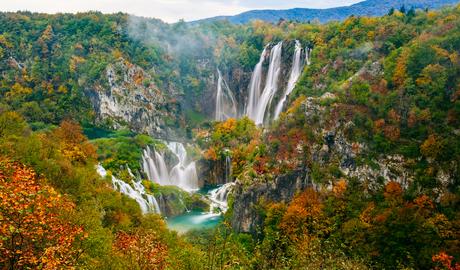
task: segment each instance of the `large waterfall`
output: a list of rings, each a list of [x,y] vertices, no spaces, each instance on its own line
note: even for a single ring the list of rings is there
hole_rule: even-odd
[[[266,55],[268,48],[268,46],[266,46],[263,51],[261,55],[260,59],[258,63],[255,67],[253,72],[252,75],[249,87],[249,98],[247,106],[246,115],[250,117],[252,119],[254,119],[259,101],[260,94],[262,81],[263,71],[263,65],[265,61]]]
[[[262,72],[256,69],[262,68],[263,60],[257,65],[253,75],[253,81],[250,86],[249,92],[250,92],[249,97],[253,96],[252,101],[250,97],[251,107],[248,106],[248,110],[247,114],[257,125],[263,124],[266,116],[267,110],[269,108],[273,98],[278,90],[278,82],[281,69],[282,41],[275,46],[271,49],[270,56],[270,62],[264,88],[261,94],[260,91],[260,77],[262,76],[256,73]]]
[[[147,175],[150,180],[161,185],[173,185],[187,191],[194,191],[199,189],[198,180],[195,163],[188,160],[186,149],[182,143],[174,142],[168,142],[166,144],[168,148],[175,156],[179,162],[168,171],[165,160],[164,155],[148,147],[144,150],[142,158],[142,166],[143,170]]]
[[[122,180],[119,179],[112,175],[112,184],[114,189],[127,196],[135,200],[139,205],[143,213],[154,213],[161,214],[159,205],[155,197],[151,194],[147,194],[143,185],[140,181],[133,181],[134,188],[130,185]],[[99,164],[97,167],[97,173],[103,177],[107,177],[107,172],[103,166]],[[133,176],[130,169],[128,167],[129,175]]]
[[[275,110],[274,119],[277,120],[282,111],[285,102],[288,96],[293,90],[302,72],[303,65],[302,56],[302,47],[299,41],[297,40],[296,39],[295,50],[293,60],[290,77],[288,83],[287,88],[279,102]],[[308,55],[307,53],[307,63],[309,62]]]
[[[216,106],[216,113],[215,117],[216,121],[224,121],[230,118],[237,118],[237,106],[235,98],[227,83],[225,82],[219,69],[218,70],[218,83],[217,87]]]

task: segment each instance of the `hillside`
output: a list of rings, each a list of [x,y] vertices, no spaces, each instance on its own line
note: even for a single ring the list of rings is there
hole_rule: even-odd
[[[314,21],[317,20],[322,23],[335,20],[343,20],[351,15],[360,16],[381,16],[387,13],[391,8],[398,9],[404,6],[408,9],[412,8],[419,9],[436,9],[446,5],[458,4],[458,0],[372,0],[367,0],[350,6],[325,9],[317,9],[297,8],[286,10],[255,10],[246,12],[233,16],[220,16],[198,21],[199,22],[206,22],[220,20],[227,20],[232,23],[242,24],[247,23],[253,20],[262,20],[268,22],[277,23],[280,19],[304,22]]]
[[[96,12],[74,14],[0,13],[0,269],[206,269],[460,269],[460,5],[435,10],[398,10],[380,17],[351,16],[343,20],[319,24],[284,21],[276,24],[260,21],[240,25],[222,21],[194,25],[182,22],[170,25],[157,20],[119,14],[106,15]]]

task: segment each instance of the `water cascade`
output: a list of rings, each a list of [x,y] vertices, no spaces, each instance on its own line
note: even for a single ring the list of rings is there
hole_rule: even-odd
[[[282,111],[285,102],[290,93],[292,92],[302,72],[303,65],[302,60],[302,48],[300,42],[296,39],[295,49],[292,66],[290,75],[286,91],[285,92],[279,102],[275,110],[274,119],[277,120]],[[306,59],[307,63],[309,62],[308,58]]]
[[[133,181],[133,187],[127,183],[120,179],[119,179],[112,175],[112,184],[114,189],[127,196],[135,200],[139,205],[143,213],[154,213],[161,214],[160,208],[156,199],[153,195],[146,193],[145,188],[140,181]],[[103,177],[107,177],[107,171],[99,164],[97,167],[97,173]],[[128,168],[129,175],[133,175],[130,169]]]
[[[231,182],[232,168],[232,163],[230,155],[227,155],[225,159],[225,183],[227,183]]]
[[[148,147],[144,152],[142,158],[142,168],[150,180],[161,185],[173,185],[187,191],[194,191],[199,189],[197,172],[196,171],[196,166],[195,162],[189,162],[186,150],[182,143],[174,142],[168,142],[166,144],[169,150],[175,155],[179,162],[168,172],[164,156],[155,150],[153,150]]]
[[[211,202],[210,209],[210,214],[213,214],[217,212],[225,213],[228,209],[227,198],[232,189],[235,184],[233,183],[228,183],[216,189],[212,190],[208,193],[208,196]]]
[[[237,118],[237,106],[235,98],[233,94],[228,85],[223,78],[219,69],[218,70],[218,84],[216,100],[216,110],[215,121],[224,121],[230,118]]]
[[[311,55],[312,49],[308,47],[307,46],[305,50],[306,52],[306,63],[308,66],[311,65]]]
[[[271,49],[270,56],[270,62],[264,88],[261,94],[260,92],[260,88],[256,86],[260,86],[260,80],[257,69],[262,67],[263,61],[259,68],[257,65],[253,75],[254,82],[251,82],[250,89],[250,105],[247,113],[250,118],[258,125],[264,124],[265,117],[270,104],[278,89],[278,81],[281,70],[281,61],[282,47],[283,43],[281,42],[275,46]],[[255,107],[251,107],[252,104]],[[251,101],[251,96],[253,97]]]
[[[249,87],[249,97],[246,114],[249,118],[254,119],[256,112],[259,100],[261,88],[263,71],[263,64],[264,64],[268,48],[268,46],[266,46],[263,51],[261,55],[260,59],[253,72],[252,75]]]

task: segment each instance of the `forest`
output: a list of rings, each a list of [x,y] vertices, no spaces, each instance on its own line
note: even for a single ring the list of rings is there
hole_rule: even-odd
[[[0,12],[0,269],[460,269],[460,5],[437,10],[393,9],[381,17],[350,16],[343,21],[332,21],[324,24],[280,20],[277,24],[258,21],[237,25],[222,21],[191,24],[183,22],[172,24],[122,13],[107,15],[97,12],[52,15],[26,12]],[[288,85],[290,93],[273,95],[269,102],[280,103],[281,113],[273,118],[275,107],[269,103],[266,115],[258,124],[248,111],[248,85],[256,80],[256,68],[260,62],[261,74],[270,73],[277,43],[280,47],[280,83]],[[170,227],[173,218],[192,211],[208,212],[220,217],[217,223],[207,228],[178,231]],[[225,194],[225,204],[197,191],[195,187],[212,189],[223,185],[232,190]],[[302,65],[296,81],[289,87],[289,69],[297,53]],[[222,92],[222,120],[213,116],[218,113],[215,88]],[[170,172],[156,171],[160,157]],[[258,82],[268,85],[269,75]]]

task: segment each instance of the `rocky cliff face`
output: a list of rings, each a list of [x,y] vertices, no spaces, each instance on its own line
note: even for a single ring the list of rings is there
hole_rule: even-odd
[[[136,132],[143,133],[159,137],[174,137],[176,133],[171,124],[177,121],[178,110],[177,106],[169,101],[167,96],[154,84],[152,76],[141,68],[122,59],[117,62],[106,67],[105,81],[91,89],[87,89],[87,93],[92,103],[98,119],[101,122],[109,123],[115,129],[125,126]]]
[[[263,217],[260,212],[260,208],[259,203],[268,201],[275,202],[290,202],[296,194],[305,189],[310,183],[307,171],[305,170],[298,170],[289,174],[277,176],[273,182],[254,182],[249,187],[237,181],[233,193],[233,214],[231,221],[234,230],[241,232],[254,233],[263,226]]]
[[[399,155],[391,155],[375,154],[371,155],[367,145],[353,140],[348,134],[350,129],[354,128],[354,121],[345,121],[325,116],[334,113],[334,110],[345,112],[338,104],[333,102],[329,105],[321,105],[336,98],[333,94],[328,93],[316,98],[311,97],[306,99],[301,105],[306,117],[306,122],[310,125],[316,141],[310,145],[308,155],[310,160],[324,168],[335,166],[340,170],[341,174],[349,178],[356,178],[371,190],[378,190],[391,180],[400,183],[402,187],[407,187],[415,178],[415,172],[412,165],[414,161]],[[315,183],[308,170],[296,170],[292,174],[277,176],[273,182],[259,182],[256,178],[249,184],[244,185],[237,181],[233,195],[233,215],[231,219],[233,228],[237,231],[244,232],[256,233],[258,228],[263,224],[263,217],[260,212],[259,202],[290,202],[295,194],[303,190],[309,185],[315,188],[332,188],[332,182],[328,179],[321,179],[322,183]],[[436,176],[437,180],[441,187],[446,187],[455,183],[457,169],[453,163],[450,169],[440,168]]]

